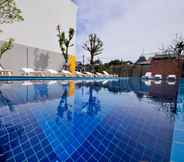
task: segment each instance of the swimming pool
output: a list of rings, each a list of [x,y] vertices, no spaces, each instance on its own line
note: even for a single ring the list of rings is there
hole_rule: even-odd
[[[78,161],[88,161],[137,162],[143,161],[156,162],[162,162],[177,161],[178,152],[175,146],[178,137],[176,132],[177,110],[178,102],[182,108],[183,99],[181,96],[178,101],[177,96],[182,94],[180,87],[184,82],[179,83],[155,82],[143,81],[137,78],[124,79],[90,80],[34,81],[0,81],[0,161],[17,162],[35,162],[39,161],[43,162]],[[184,123],[180,120],[180,126]],[[178,155],[183,157],[182,152]],[[184,132],[180,133],[184,137]],[[179,148],[184,149],[183,145]]]

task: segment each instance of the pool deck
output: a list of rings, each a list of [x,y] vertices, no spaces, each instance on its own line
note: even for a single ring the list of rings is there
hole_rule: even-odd
[[[96,79],[94,80],[99,79],[120,79],[117,77],[67,77],[61,76],[63,77],[53,76],[43,76],[45,77],[41,76],[43,77],[37,76],[0,76],[0,81],[13,81],[11,80],[17,81],[32,80],[89,80]]]

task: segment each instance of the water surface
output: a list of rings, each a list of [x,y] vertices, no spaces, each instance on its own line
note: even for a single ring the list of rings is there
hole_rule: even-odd
[[[48,81],[0,82],[0,155],[1,161],[16,162],[26,161],[31,162],[41,161],[41,162],[72,161],[89,161],[138,162],[142,161],[157,162],[169,162],[170,160],[177,105],[178,83],[156,82],[143,81],[139,79],[131,78],[130,79],[67,81]]]

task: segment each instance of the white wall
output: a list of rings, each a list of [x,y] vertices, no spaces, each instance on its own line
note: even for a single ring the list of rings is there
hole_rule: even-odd
[[[16,43],[30,46],[42,49],[50,50],[51,51],[60,52],[59,46],[58,45],[58,41],[56,28],[57,24],[59,24],[67,31],[69,27],[74,27],[72,28],[76,29],[76,23],[77,7],[74,3],[69,0],[17,0],[17,4],[19,8],[21,8],[25,20],[22,22],[20,22],[12,24],[5,24],[0,26],[0,27],[3,31],[3,32],[0,36],[1,41],[10,37],[15,38],[16,42]],[[68,51],[72,54],[76,54],[75,46],[74,46]],[[74,45],[75,43],[75,37],[74,39]]]
[[[63,68],[64,60],[63,55],[60,53],[47,50],[40,49],[22,45],[18,44],[14,44],[13,48],[5,53],[2,57],[0,61],[1,66],[6,69],[8,69],[14,72],[14,75],[21,75],[22,73],[21,69],[24,67],[32,68],[36,70],[44,70],[49,69],[60,70]],[[0,46],[2,44],[1,40],[0,42]]]

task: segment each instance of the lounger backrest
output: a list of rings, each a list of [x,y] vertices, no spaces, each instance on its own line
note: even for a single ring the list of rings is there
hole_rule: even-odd
[[[145,76],[147,77],[151,77],[152,75],[152,73],[150,72],[146,72]]]
[[[23,71],[28,73],[33,72],[35,71],[31,68],[22,68],[22,72]]]
[[[108,75],[110,74],[105,71],[102,72],[106,75]]]
[[[48,69],[47,71],[53,74],[57,74],[58,72],[57,71],[52,69]]]

